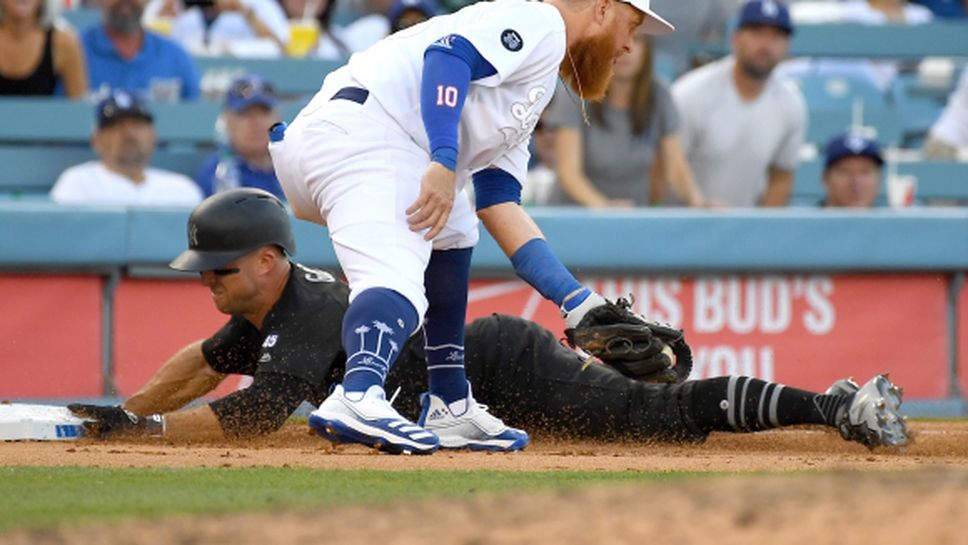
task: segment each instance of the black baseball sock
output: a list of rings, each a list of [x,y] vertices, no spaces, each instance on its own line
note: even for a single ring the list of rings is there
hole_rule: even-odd
[[[690,408],[695,424],[705,431],[725,431],[750,432],[783,426],[803,424],[820,424],[834,426],[847,407],[850,396],[820,394],[748,377],[730,376],[697,381],[692,391]]]

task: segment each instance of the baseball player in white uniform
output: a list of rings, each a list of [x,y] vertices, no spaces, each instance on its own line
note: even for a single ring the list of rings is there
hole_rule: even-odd
[[[507,426],[475,401],[465,374],[463,336],[471,253],[478,239],[477,220],[461,190],[468,179],[474,182],[477,215],[511,260],[518,275],[561,308],[567,324],[573,327],[588,310],[606,301],[580,284],[550,251],[539,229],[520,206],[521,183],[525,178],[530,134],[561,76],[582,100],[603,98],[614,60],[630,50],[634,32],[640,25],[653,34],[672,32],[672,26],[649,9],[649,0],[500,0],[474,4],[449,15],[439,16],[385,38],[326,77],[321,89],[290,125],[273,127],[270,148],[277,174],[297,217],[327,225],[339,260],[351,287],[350,304],[342,325],[342,339],[347,356],[345,379],[310,417],[310,425],[330,441],[367,444],[388,452],[429,453],[440,447],[516,451],[528,444],[527,433]],[[386,399],[383,382],[403,343],[424,323],[429,383],[417,424],[405,420]]]

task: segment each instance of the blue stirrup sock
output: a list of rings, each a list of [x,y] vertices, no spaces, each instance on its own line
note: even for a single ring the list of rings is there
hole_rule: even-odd
[[[425,274],[425,288],[429,306],[425,321],[426,351],[429,391],[449,404],[467,398],[468,386],[464,364],[464,329],[472,248],[432,252]]]
[[[419,324],[419,317],[413,305],[398,292],[385,288],[371,288],[360,293],[349,306],[343,320],[341,339],[347,355],[346,369],[342,385],[345,392],[364,392],[371,386],[384,384],[387,374],[399,355],[410,335]]]

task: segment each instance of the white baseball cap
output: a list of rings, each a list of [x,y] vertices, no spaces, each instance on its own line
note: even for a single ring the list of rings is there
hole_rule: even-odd
[[[675,27],[656,13],[650,9],[650,0],[618,0],[631,5],[645,14],[645,18],[640,28],[649,35],[661,35],[668,34],[674,31]]]

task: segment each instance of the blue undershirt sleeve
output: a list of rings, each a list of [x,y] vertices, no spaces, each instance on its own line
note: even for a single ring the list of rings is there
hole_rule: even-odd
[[[450,34],[432,44],[425,50],[421,89],[421,113],[429,144],[432,159],[452,170],[456,169],[459,146],[458,141],[458,125],[470,82],[496,73],[496,69],[484,58],[468,40],[459,35]]]
[[[521,203],[521,185],[516,178],[505,170],[497,168],[489,168],[475,173],[472,179],[474,187],[477,210],[482,210],[494,205],[508,202]]]

